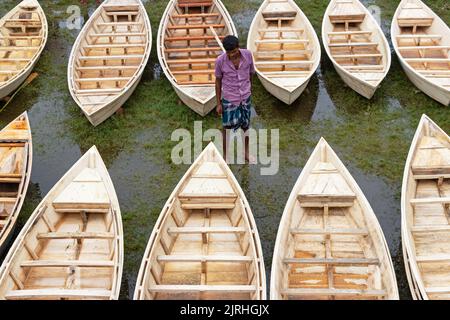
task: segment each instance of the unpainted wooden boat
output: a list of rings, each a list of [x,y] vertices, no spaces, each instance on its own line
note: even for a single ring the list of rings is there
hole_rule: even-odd
[[[0,98],[4,98],[15,90],[27,79],[37,62],[46,44],[48,37],[48,26],[45,14],[37,0],[24,0],[4,16],[0,21]]]
[[[403,180],[401,201],[402,221],[402,239],[404,258],[407,275],[413,299],[450,299],[450,162],[450,137],[429,118],[423,114],[411,145],[405,166]]]
[[[95,146],[94,146],[73,166],[49,192],[35,210],[13,244],[0,269],[0,299],[16,300],[21,299],[57,300],[88,299],[118,299],[121,281],[123,262],[123,233],[120,209],[114,187],[107,170]]]
[[[222,52],[222,46],[221,42],[226,35],[238,35],[230,15],[220,0],[170,0],[161,20],[158,32],[157,47],[159,62],[165,74],[182,102],[194,111],[202,116],[207,114],[216,106],[215,95],[215,60]]]
[[[369,203],[356,182],[326,141],[322,138],[313,152],[296,183],[285,207],[278,231],[273,258],[271,282],[271,299],[389,299],[399,299],[398,291],[394,269],[388,247],[380,225]]]
[[[240,186],[213,143],[210,143],[190,168],[178,184],[165,205],[153,230],[142,262],[137,281],[134,299],[138,300],[151,299],[250,299],[258,300],[266,298],[266,281],[263,256],[257,228],[250,207]]]
[[[423,2],[419,0],[402,0],[399,5],[394,16],[391,28],[391,32],[392,42],[400,62],[407,76],[413,84],[430,97],[447,106],[450,104],[450,59],[449,55],[450,47],[450,30],[446,23],[438,16]]]
[[[69,61],[68,70],[68,78],[69,88],[72,96],[92,125],[97,126],[116,112],[127,100],[132,94],[138,85],[150,55],[152,42],[152,33],[149,19],[145,8],[140,0],[106,0],[99,7],[84,26],[73,47]]]
[[[286,104],[292,104],[303,92],[320,63],[321,52],[319,40],[310,22],[294,1],[290,0],[265,0],[256,14],[251,25],[247,42],[247,48],[253,52],[257,74],[264,87],[273,95]]]
[[[32,167],[32,138],[30,126],[27,113],[25,112],[0,131],[0,257],[5,251],[7,245],[13,234],[14,228],[25,198],[29,184]]]
[[[372,98],[375,92],[389,71],[391,63],[391,54],[389,45],[383,32],[374,18],[366,8],[357,0],[331,0],[325,13],[322,25],[322,38],[325,49],[337,72],[346,84],[361,95],[368,99]]]

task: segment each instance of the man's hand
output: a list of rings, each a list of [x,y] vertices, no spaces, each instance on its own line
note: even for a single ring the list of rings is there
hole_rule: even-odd
[[[222,116],[223,106],[222,108],[222,103],[218,103],[216,109],[217,114],[220,116]]]

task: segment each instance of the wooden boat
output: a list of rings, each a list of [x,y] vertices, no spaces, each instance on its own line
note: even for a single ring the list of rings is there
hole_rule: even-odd
[[[230,15],[220,0],[170,0],[160,22],[157,41],[157,51],[160,64],[167,78],[183,103],[202,116],[207,114],[216,106],[215,95],[215,78],[214,71],[216,58],[222,53],[221,42],[226,35],[238,35]]]
[[[391,54],[389,45],[383,32],[377,22],[365,7],[357,0],[332,0],[329,4],[324,16],[322,27],[322,37],[325,49],[337,72],[346,84],[361,95],[369,99],[373,96],[375,92],[387,74],[391,64]]]
[[[136,285],[134,299],[253,299],[258,300],[266,298],[266,282],[263,256],[257,228],[249,205],[240,186],[213,143],[210,143],[190,168],[176,187],[163,209],[151,235],[141,266]]]
[[[296,183],[287,203],[281,220],[274,250],[271,281],[271,299],[399,299],[394,269],[387,244],[377,219],[369,203],[356,182],[326,141],[322,138],[313,152]]]
[[[447,106],[450,104],[450,59],[449,55],[450,45],[450,30],[444,21],[420,0],[402,0],[399,5],[394,16],[391,28],[392,43],[402,66],[410,81],[422,91],[430,97]]]
[[[251,25],[248,38],[247,48],[253,52],[257,74],[262,84],[270,93],[286,104],[292,104],[303,92],[320,63],[321,52],[319,40],[310,22],[294,1],[290,0],[265,0],[256,14]]]
[[[97,126],[116,112],[127,100],[137,87],[149,58],[152,44],[152,33],[149,19],[145,8],[140,0],[106,0],[99,7],[84,26],[73,47],[68,66],[68,81],[71,94],[73,98],[93,125]]]
[[[27,191],[30,179],[32,166],[32,139],[30,126],[26,111],[0,131],[0,256],[2,256],[11,237],[19,214],[21,210]]]
[[[429,118],[423,115],[411,145],[404,171],[401,202],[402,220],[402,240],[405,264],[410,288],[414,299],[450,299],[450,211],[449,207],[450,201],[450,137]]]
[[[49,192],[33,213],[13,244],[0,269],[0,299],[56,299],[118,299],[123,265],[123,231],[119,203],[109,174],[95,146],[94,146],[75,164]]]
[[[45,14],[37,0],[24,0],[1,19],[0,22],[0,98],[6,97],[20,86],[27,78],[30,74],[38,60],[46,44],[48,36],[48,26]]]

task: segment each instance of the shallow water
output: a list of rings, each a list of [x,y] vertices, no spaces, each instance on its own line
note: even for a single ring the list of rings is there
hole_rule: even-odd
[[[188,167],[172,165],[170,158],[171,149],[176,144],[170,140],[172,131],[177,128],[193,129],[193,122],[203,120],[203,130],[220,127],[220,121],[213,112],[204,119],[183,106],[160,70],[154,44],[150,61],[142,80],[136,91],[126,104],[123,115],[116,115],[97,128],[92,128],[72,99],[67,89],[66,66],[72,45],[79,31],[67,29],[68,5],[81,5],[76,0],[42,1],[50,26],[48,45],[36,68],[40,76],[21,92],[0,116],[1,127],[28,109],[33,132],[34,152],[32,180],[24,207],[20,216],[19,230],[42,198],[79,157],[96,143],[107,166],[119,197],[125,234],[125,261],[121,298],[132,298],[135,281],[145,247],[153,226],[167,198]],[[302,96],[291,106],[286,106],[267,93],[255,78],[253,99],[257,116],[253,120],[254,128],[280,129],[280,169],[277,175],[269,177],[260,175],[259,166],[248,166],[233,165],[232,168],[248,199],[256,219],[262,242],[267,274],[269,280],[272,253],[279,221],[291,189],[319,138],[324,136],[344,162],[366,195],[376,214],[384,231],[395,265],[401,298],[411,298],[404,272],[400,240],[400,191],[403,167],[412,137],[422,113],[426,113],[446,130],[450,132],[450,111],[424,95],[407,80],[394,55],[391,72],[370,102],[344,86],[323,50],[321,65]],[[236,24],[243,46],[254,14],[262,1],[223,0]],[[319,34],[323,14],[328,1],[297,1]],[[377,5],[381,8],[382,28],[389,35],[390,21],[397,4],[389,0],[363,1],[367,5]],[[149,12],[154,39],[167,1],[147,0],[145,4]],[[450,12],[447,0],[426,1],[448,24]],[[18,1],[5,0],[0,3],[0,16],[11,9]],[[81,7],[84,21],[95,8],[95,1],[89,1],[88,7]]]

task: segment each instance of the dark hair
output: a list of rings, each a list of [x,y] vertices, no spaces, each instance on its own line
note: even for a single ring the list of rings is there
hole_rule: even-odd
[[[224,48],[227,52],[230,51],[231,51],[239,47],[239,39],[236,37],[232,35],[227,35],[223,40],[223,44]]]

